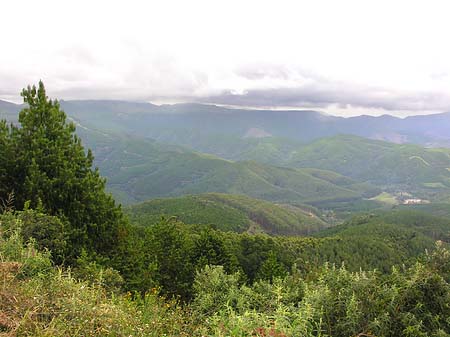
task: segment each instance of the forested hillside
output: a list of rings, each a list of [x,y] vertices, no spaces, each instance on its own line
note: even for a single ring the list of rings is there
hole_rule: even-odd
[[[277,234],[301,234],[306,235],[330,226],[317,216],[313,208],[305,205],[296,206],[281,204],[275,204],[241,195],[234,195],[214,193],[208,194],[190,195],[177,198],[155,199],[127,207],[124,210],[134,224],[147,226],[155,224],[161,221],[161,216],[169,217],[174,216],[180,221],[187,224],[197,224],[212,225],[221,230],[241,232]]]
[[[450,167],[450,151],[446,149],[428,149],[413,145],[400,145],[379,141],[374,141],[352,136],[338,136],[336,137],[319,140],[301,148],[297,152],[291,159],[289,165],[297,167],[319,167],[333,170],[351,178],[379,185],[391,186],[399,191],[404,188],[405,192],[416,193],[434,198],[449,195]]]
[[[127,203],[146,200],[150,198],[176,196],[209,192],[241,194],[256,198],[279,202],[294,202],[311,203],[334,200],[349,200],[373,196],[380,192],[377,188],[368,184],[363,184],[330,171],[305,169],[297,169],[263,164],[253,161],[234,162],[214,156],[191,151],[185,148],[128,136],[108,134],[87,130],[81,130],[80,134],[92,148],[97,157],[96,162],[100,170],[108,179],[108,187],[120,201]]]

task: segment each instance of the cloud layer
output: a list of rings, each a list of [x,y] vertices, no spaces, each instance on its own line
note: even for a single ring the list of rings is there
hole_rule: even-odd
[[[110,75],[95,63],[95,58],[91,58],[81,50],[71,50],[71,60],[76,66],[70,69],[63,69],[44,79],[51,95],[65,99],[113,99],[147,101],[164,103],[185,102],[207,103],[255,108],[298,108],[319,109],[332,114],[353,115],[362,113],[403,115],[450,111],[450,96],[448,92],[440,91],[401,90],[394,88],[378,87],[328,79],[324,76],[300,69],[293,69],[280,65],[243,67],[218,74],[186,69],[177,63],[158,60],[146,63],[140,62],[133,64],[125,73]],[[4,82],[0,87],[0,98],[16,100],[21,87],[38,80],[38,73],[33,80],[27,75],[5,73],[0,75]],[[89,79],[88,72],[97,73],[96,79]],[[440,75],[440,79],[448,75]]]
[[[400,115],[450,111],[450,46],[447,42],[450,23],[447,17],[449,3],[439,0],[429,3],[422,1],[395,2],[384,0],[369,3],[356,0],[330,1],[280,0],[276,1],[234,0],[219,3],[203,0],[188,2],[179,0],[153,1],[130,0],[126,1],[85,0],[69,3],[24,0],[20,2],[10,1],[1,5],[5,14],[0,21],[0,31],[4,32],[0,57],[0,98],[19,102],[21,87],[44,80],[50,96],[65,99],[117,99],[162,102],[202,102],[260,108],[313,108],[342,115],[390,113]]]

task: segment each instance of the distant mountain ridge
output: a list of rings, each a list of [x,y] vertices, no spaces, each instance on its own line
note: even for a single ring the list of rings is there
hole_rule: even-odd
[[[426,146],[450,146],[450,113],[408,117],[403,119],[387,115],[376,117],[365,115],[347,118],[328,115],[313,110],[255,110],[227,108],[213,105],[193,104],[157,105],[141,102],[102,100],[74,100],[59,102],[68,115],[86,125],[99,129],[108,129],[112,131],[122,131],[171,143],[188,145],[197,150],[202,151],[199,144],[214,136],[241,138],[255,129],[264,130],[264,134],[305,142],[320,138],[343,134],[347,134],[399,143],[414,143]],[[22,106],[0,100],[0,116],[17,112]]]

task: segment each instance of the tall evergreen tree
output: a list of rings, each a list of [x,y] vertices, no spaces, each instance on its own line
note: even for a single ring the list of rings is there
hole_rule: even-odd
[[[14,130],[13,137],[16,144],[16,159],[21,170],[15,176],[17,185],[16,198],[16,207],[21,210],[27,202],[33,207],[42,207],[46,213],[64,218],[70,223],[70,248],[69,257],[76,257],[83,248],[102,254],[108,253],[113,247],[119,234],[122,215],[121,209],[115,205],[113,198],[105,192],[105,180],[100,177],[98,170],[92,168],[93,156],[90,150],[86,152],[79,138],[75,133],[75,124],[67,121],[66,114],[60,108],[58,101],[48,99],[42,80],[36,89],[35,85],[24,89],[21,94],[27,106],[19,114],[20,127]]]
[[[13,193],[14,187],[14,181],[13,177],[14,165],[15,158],[11,133],[11,128],[7,125],[6,121],[0,121],[0,207],[5,206],[9,197],[8,194]]]

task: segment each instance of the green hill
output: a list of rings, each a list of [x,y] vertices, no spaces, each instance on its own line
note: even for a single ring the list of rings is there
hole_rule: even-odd
[[[313,235],[315,236],[326,237],[337,235],[342,236],[364,235],[365,236],[371,234],[381,240],[385,240],[389,237],[388,232],[376,229],[382,226],[392,226],[399,230],[411,231],[415,234],[410,238],[425,237],[432,242],[438,240],[450,243],[450,220],[446,217],[441,217],[422,211],[411,209],[404,209],[400,208],[387,211],[380,210],[362,215],[356,216],[343,224],[330,228],[324,230]]]
[[[156,198],[213,192],[246,195],[260,199],[279,202],[299,202],[327,208],[335,208],[354,200],[375,197],[377,193],[388,192],[392,200],[397,198],[398,202],[410,198],[447,202],[450,195],[450,149],[429,149],[413,145],[402,145],[350,136],[339,136],[319,140],[310,144],[282,146],[283,141],[275,139],[259,140],[248,140],[239,157],[255,159],[251,161],[231,161],[210,155],[200,153],[178,146],[165,144],[150,140],[121,135],[107,136],[100,134],[93,135],[79,127],[79,132],[94,151],[96,162],[102,174],[107,177],[110,190],[125,204]],[[367,200],[371,208],[377,208],[379,197],[372,202]],[[265,163],[277,163],[276,167]]]
[[[185,224],[211,224],[221,230],[243,232],[264,232],[270,234],[308,234],[327,227],[326,223],[305,207],[301,208],[292,206],[275,204],[241,195],[234,195],[214,193],[191,195],[175,198],[155,199],[127,207],[125,210],[132,222],[138,225],[146,225],[158,223],[162,216],[175,216]]]
[[[450,244],[450,220],[431,215],[424,212],[405,210],[394,210],[392,211],[378,211],[367,214],[355,216],[344,223],[313,234],[314,237],[328,240],[326,244],[321,244],[317,252],[321,260],[338,262],[344,262],[347,267],[359,266],[364,269],[376,268],[385,272],[389,270],[391,265],[398,265],[410,262],[413,258],[427,251],[431,251],[437,240],[443,241],[447,248]]]
[[[425,199],[440,200],[447,198],[450,193],[450,149],[426,148],[408,144],[399,145],[382,141],[371,140],[354,136],[343,135],[319,140],[299,148],[287,165],[295,167],[318,167],[328,170],[332,170],[353,179],[377,185],[384,190],[392,192],[406,192]]]
[[[424,212],[437,216],[441,218],[450,218],[450,204],[446,203],[432,203],[428,204],[406,205],[398,205],[396,208],[404,210],[412,210]]]
[[[156,198],[213,192],[245,195],[255,198],[279,202],[295,202],[313,204],[325,201],[354,200],[366,196],[373,196],[379,191],[373,186],[362,184],[333,172],[322,170],[287,168],[266,165],[251,161],[235,162],[204,154],[191,151],[182,147],[164,144],[154,141],[129,136],[106,134],[78,127],[79,132],[84,140],[93,151],[100,171],[108,180],[108,188],[122,203],[131,203]]]

